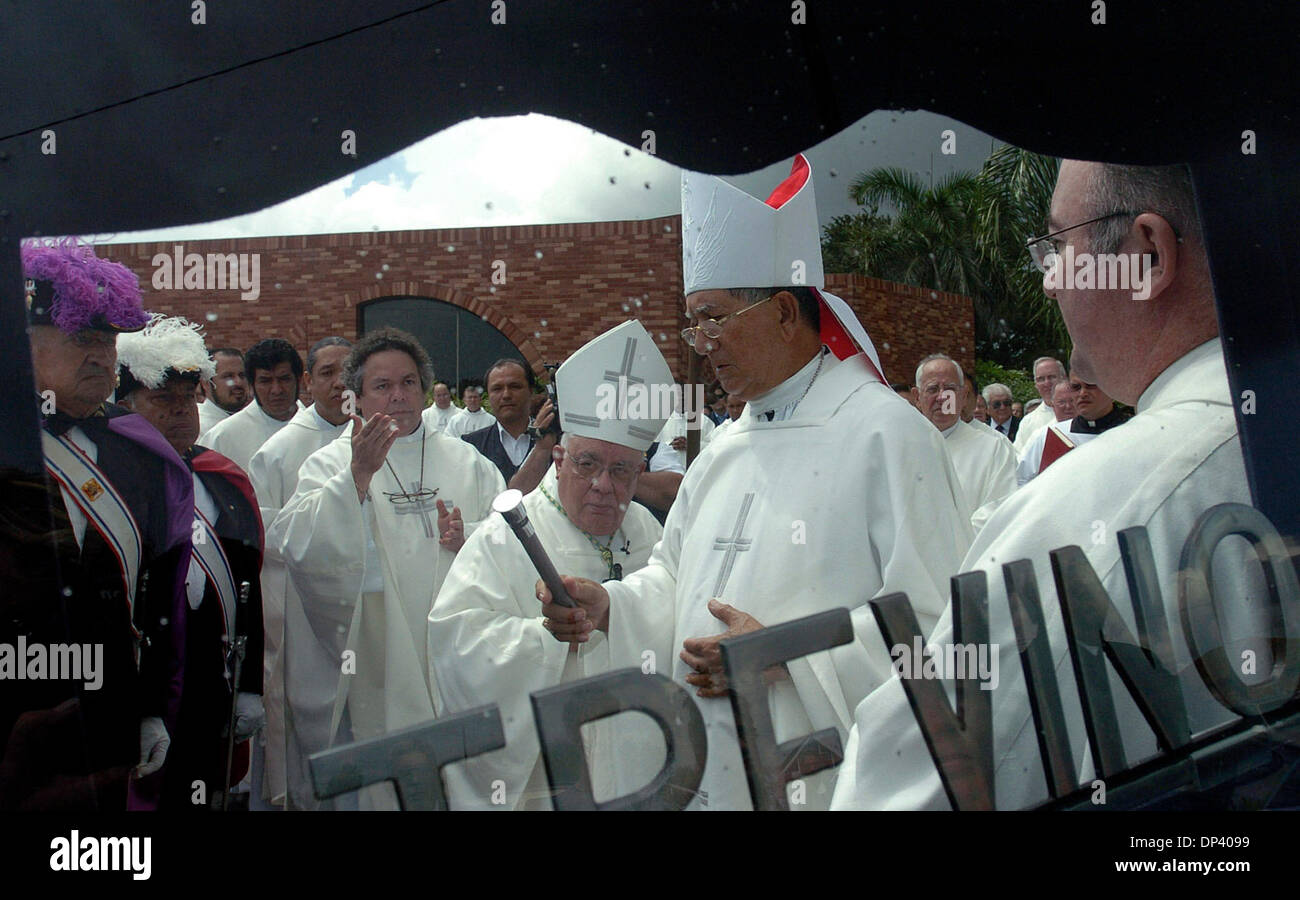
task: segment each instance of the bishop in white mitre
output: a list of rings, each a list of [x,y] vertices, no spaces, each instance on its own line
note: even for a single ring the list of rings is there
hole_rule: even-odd
[[[498,470],[471,446],[432,431],[421,418],[424,393],[434,378],[427,355],[414,336],[386,327],[370,333],[355,345],[345,367],[345,384],[354,392],[360,412],[340,437],[308,457],[300,470],[297,488],[272,525],[313,635],[320,642],[319,657],[338,661],[332,679],[327,745],[369,739],[434,718],[436,691],[428,659],[427,618],[436,595],[466,537],[491,512],[491,502],[505,487]],[[396,802],[390,786],[382,784],[361,792],[361,806],[392,809]]]
[[[296,491],[300,468],[309,456],[341,435],[350,421],[343,407],[343,365],[352,345],[338,337],[329,339],[340,342],[315,346],[309,357],[307,376],[315,402],[299,412],[255,452],[247,469],[268,531],[261,575],[265,637],[264,701],[266,706],[264,799],[287,808],[316,809],[302,746],[324,749],[328,742],[327,730],[340,660],[324,655],[321,642],[315,640],[279,549],[279,538],[272,526],[284,505]],[[292,668],[294,692],[286,694],[288,655],[284,652],[290,631],[297,636]],[[299,729],[312,732],[307,738],[298,739]],[[286,706],[296,702],[296,716]]]
[[[855,633],[852,643],[788,662],[769,695],[778,742],[829,727],[846,739],[856,704],[890,675],[891,657],[866,601],[882,594],[905,590],[928,630],[947,603],[948,582],[971,538],[958,482],[938,434],[889,388],[870,340],[845,302],[824,292],[817,217],[809,166],[800,155],[790,176],[764,204],[715,177],[683,173],[684,280],[688,316],[695,324],[683,337],[711,360],[724,389],[749,403],[723,439],[710,442],[688,469],[649,565],[620,582],[600,585],[580,581],[571,593],[583,608],[575,612],[547,603],[544,610],[558,639],[591,640],[596,630],[605,633],[613,667],[639,665],[647,649],[655,655],[659,671],[692,690],[705,724],[709,755],[692,808],[747,809],[752,806],[717,646],[723,638],[843,606],[850,609]],[[823,770],[787,791],[793,809],[828,807],[835,770]]]
[[[551,802],[529,700],[530,693],[610,668],[608,643],[600,639],[576,646],[557,642],[545,629],[534,587],[539,574],[501,515],[494,513],[460,551],[429,615],[429,652],[441,698],[440,715],[494,702],[500,707],[507,746],[443,769],[450,806],[455,809],[550,809]],[[555,463],[523,501],[530,522],[558,570],[599,582],[617,580],[644,566],[663,529],[645,507],[631,501],[647,450],[669,412],[648,400],[665,396],[672,385],[672,373],[644,326],[633,319],[586,343],[557,370],[555,380],[564,433],[560,445],[552,450]],[[588,765],[597,802],[634,791],[649,782],[663,764],[663,741],[658,727],[641,716],[596,721],[584,730]]]

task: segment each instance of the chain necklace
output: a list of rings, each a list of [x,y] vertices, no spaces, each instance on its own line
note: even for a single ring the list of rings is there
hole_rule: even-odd
[[[425,444],[429,430],[425,427],[421,439],[421,454],[420,477],[416,491],[412,492],[406,490],[386,454],[384,461],[398,486],[399,493],[383,492],[392,503],[408,503],[421,501],[436,495],[437,490],[429,491],[424,486]]]
[[[816,380],[822,368],[826,355],[831,351],[823,345],[819,354],[817,365],[811,379],[799,397],[790,408],[790,415],[792,416],[797,407],[808,394]],[[775,410],[769,410],[759,415],[769,421],[774,419]]]
[[[819,354],[817,366],[810,381],[794,405],[791,410],[791,416],[798,406],[807,395],[815,382],[822,368],[826,356],[829,351],[823,346]]]
[[[614,534],[603,546],[589,533],[578,528],[587,539],[593,548],[599,552],[603,562],[607,565],[609,572],[609,580],[621,580],[623,572],[621,564],[613,562],[613,553],[611,546]],[[551,494],[544,485],[539,485],[539,489],[549,502],[569,521],[577,527],[568,516],[560,503]],[[628,552],[625,545],[624,552]]]

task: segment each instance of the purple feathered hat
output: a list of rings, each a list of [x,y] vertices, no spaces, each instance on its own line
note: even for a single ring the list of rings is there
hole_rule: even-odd
[[[74,237],[49,242],[38,240],[24,242],[21,248],[23,274],[26,280],[26,297],[32,325],[54,325],[69,335],[87,329],[117,333],[140,331],[150,318],[143,309],[138,277],[124,265],[96,257],[91,246],[82,244]]]

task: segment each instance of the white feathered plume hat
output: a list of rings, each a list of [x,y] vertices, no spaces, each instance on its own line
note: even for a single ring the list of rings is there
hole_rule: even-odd
[[[200,326],[181,317],[169,317],[154,313],[142,331],[119,335],[117,339],[117,353],[120,381],[116,396],[123,397],[142,387],[152,390],[160,388],[171,378],[211,379],[215,374],[215,365],[209,356]]]

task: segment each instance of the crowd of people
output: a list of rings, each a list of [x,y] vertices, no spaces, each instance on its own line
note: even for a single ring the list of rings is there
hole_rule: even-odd
[[[1117,532],[1145,526],[1168,616],[1177,618],[1179,549],[1199,513],[1220,501],[1250,502],[1219,338],[1207,261],[1186,169],[1063,163],[1044,236],[1029,247],[1048,270],[1060,251],[1145,254],[1151,263],[1151,295],[1140,302],[1118,288],[1045,286],[1060,306],[1075,348],[1068,362],[1044,356],[1031,364],[1041,403],[1025,412],[1004,383],[982,387],[943,347],[917,361],[911,383],[888,382],[870,337],[845,302],[825,290],[810,169],[802,155],[765,203],[712,176],[683,174],[684,341],[708,361],[719,387],[704,414],[651,403],[603,407],[601,387],[619,372],[621,390],[674,386],[671,368],[635,319],[595,336],[555,371],[552,401],[522,359],[497,360],[457,404],[417,339],[395,328],[316,341],[304,360],[285,339],[209,350],[198,325],[149,313],[134,274],[73,241],[29,243],[22,248],[46,474],[6,485],[2,553],[11,583],[0,644],[102,646],[102,683],[3,676],[1,806],[32,809],[397,808],[390,784],[320,800],[306,763],[312,754],[494,702],[502,713],[505,747],[446,767],[441,774],[452,809],[550,809],[553,797],[528,702],[532,691],[629,666],[662,673],[692,691],[704,722],[708,757],[689,809],[752,808],[719,642],[840,606],[851,610],[853,641],[770,669],[770,710],[780,740],[833,727],[845,744],[844,762],[791,785],[791,808],[945,808],[949,802],[869,600],[904,592],[928,644],[954,641],[949,579],[967,571],[986,575],[991,649],[1003,662],[992,705],[997,805],[1023,808],[1048,796],[1008,606],[1003,563],[1031,562],[1059,681],[1073,684],[1049,551],[1076,545],[1134,629]],[[647,718],[604,719],[583,732],[590,777],[598,800],[627,794],[649,782],[663,761],[662,738]],[[1273,653],[1259,573],[1239,557],[1216,566],[1229,652]],[[513,487],[576,606],[558,604],[492,502]],[[1169,664],[1185,695],[1194,732],[1231,716],[1197,679],[1187,646],[1175,642]],[[1157,751],[1140,713],[1124,706],[1115,720],[1132,765]],[[1080,705],[1062,691],[1079,784],[1094,773]],[[700,429],[699,454],[687,460],[687,430]]]

